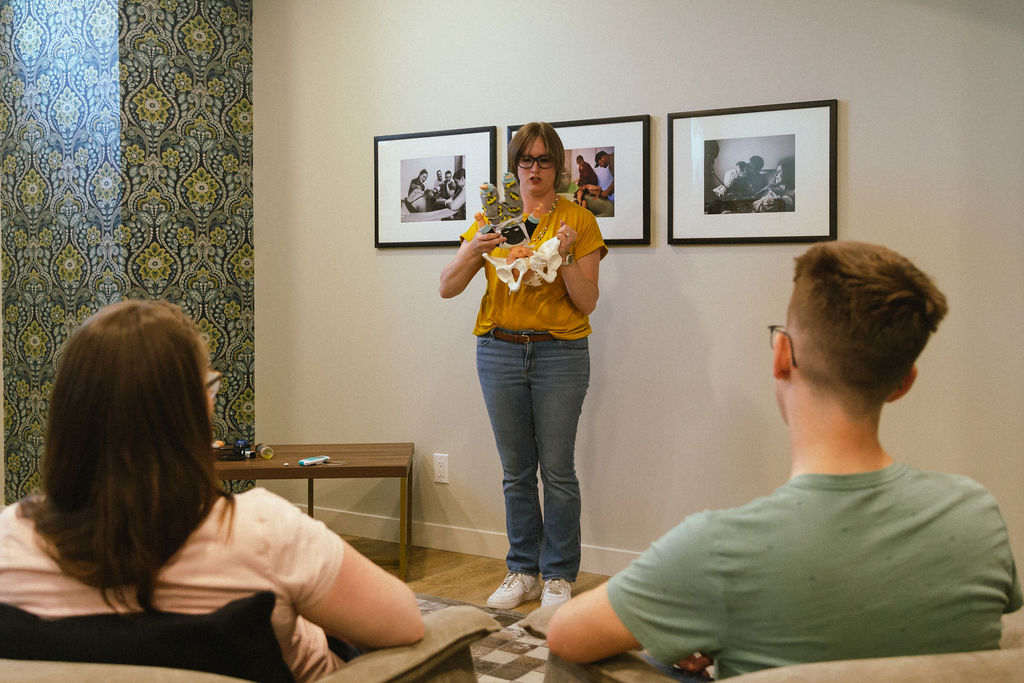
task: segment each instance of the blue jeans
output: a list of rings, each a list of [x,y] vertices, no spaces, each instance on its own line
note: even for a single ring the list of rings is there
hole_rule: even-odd
[[[574,464],[574,451],[578,422],[589,383],[590,365],[588,339],[543,341],[520,344],[499,340],[485,333],[477,341],[477,370],[502,466],[507,535],[510,547],[507,557],[508,570],[531,574],[542,573],[544,580],[560,578],[575,582],[580,566],[580,491]],[[538,466],[544,489],[543,514],[540,503],[537,479]]]

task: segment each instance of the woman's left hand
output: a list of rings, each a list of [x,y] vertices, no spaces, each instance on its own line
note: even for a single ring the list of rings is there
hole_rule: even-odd
[[[572,247],[577,238],[577,232],[562,220],[560,229],[556,232],[556,237],[559,241],[559,253],[563,258],[572,251]]]
[[[569,297],[575,308],[585,315],[590,315],[595,308],[599,296],[598,283],[600,258],[601,254],[600,250],[594,250],[581,257],[576,254],[575,265],[561,269],[562,279]],[[564,259],[575,251],[574,246],[579,234],[563,220],[555,238],[559,239],[558,252],[563,259],[563,266],[566,265]]]

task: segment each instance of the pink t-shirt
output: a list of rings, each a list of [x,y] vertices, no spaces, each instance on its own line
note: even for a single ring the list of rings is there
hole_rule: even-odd
[[[277,595],[272,622],[286,662],[298,681],[316,680],[344,665],[328,648],[325,631],[300,615],[323,598],[336,579],[342,564],[344,545],[340,537],[284,499],[258,487],[236,497],[233,521],[229,530],[224,501],[220,501],[160,573],[153,606],[162,611],[199,614],[214,611],[226,603],[261,590],[271,590]],[[0,601],[48,618],[112,612],[99,591],[65,575],[40,546],[32,522],[18,515],[19,503],[0,512]]]

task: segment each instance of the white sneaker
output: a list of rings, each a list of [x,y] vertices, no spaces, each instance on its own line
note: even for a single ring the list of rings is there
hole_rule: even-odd
[[[528,600],[536,599],[541,594],[541,588],[538,576],[509,571],[499,588],[490,595],[487,601],[487,607],[501,609],[511,609]]]
[[[572,585],[568,580],[559,578],[554,580],[545,581],[541,601],[542,606],[558,605],[569,601],[571,597]]]

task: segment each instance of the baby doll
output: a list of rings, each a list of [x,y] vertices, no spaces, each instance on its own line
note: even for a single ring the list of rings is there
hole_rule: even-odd
[[[557,268],[561,265],[562,259],[558,252],[558,238],[552,238],[543,243],[534,251],[529,244],[529,238],[540,221],[539,207],[523,220],[523,205],[517,180],[513,173],[505,173],[503,177],[506,199],[505,203],[499,200],[497,188],[489,182],[480,185],[483,211],[474,215],[481,232],[497,231],[507,239],[502,246],[510,248],[503,260],[484,253],[484,258],[495,266],[497,277],[508,285],[510,292],[518,291],[523,281],[532,286],[538,286],[543,282],[551,282],[555,279]]]

